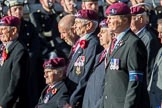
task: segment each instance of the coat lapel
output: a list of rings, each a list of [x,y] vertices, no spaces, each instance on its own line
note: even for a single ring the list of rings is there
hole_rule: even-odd
[[[105,59],[103,59],[100,61],[99,62],[101,55],[102,57],[102,54],[104,50],[102,52],[96,56],[96,62],[94,66],[94,68],[95,68],[103,62],[104,62]],[[105,54],[105,56],[106,56],[106,55]]]
[[[14,40],[8,48],[8,52],[10,55],[10,53],[18,43],[18,41]]]
[[[40,100],[39,103],[43,103],[43,100],[46,93],[46,91],[49,86],[46,86],[41,93],[40,99],[38,100]]]
[[[52,99],[51,98],[57,94],[58,91],[59,93],[59,90],[63,85],[65,83],[61,82],[60,83],[56,85],[56,86],[51,89],[53,90],[49,92],[49,97],[50,95],[48,102]],[[47,90],[49,86],[46,86],[43,90],[41,94],[39,103],[44,103],[44,99],[46,95],[46,90]]]
[[[106,67],[107,68],[108,64],[109,66],[110,61],[115,54],[116,54],[119,49],[120,51],[121,46],[122,48],[125,43],[126,40],[127,42],[127,40],[131,34],[132,32],[129,30],[117,44],[115,47],[115,48],[110,56],[110,52],[108,58],[108,63]]]
[[[68,66],[67,71],[68,72],[70,72],[73,68],[75,62],[79,56],[83,53],[83,49],[79,47],[79,48],[75,53],[71,59],[71,60]],[[68,74],[68,73],[67,72],[67,74]]]
[[[51,96],[49,100],[58,93],[60,89],[63,85],[65,83],[61,82],[60,83],[56,85],[56,86],[52,88],[52,91]]]

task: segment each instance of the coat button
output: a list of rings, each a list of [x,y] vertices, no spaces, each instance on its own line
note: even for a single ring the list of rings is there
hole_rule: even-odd
[[[42,24],[42,27],[45,27],[45,24]]]
[[[30,36],[30,33],[26,33],[27,36]]]
[[[155,92],[153,91],[150,93],[155,94]]]
[[[109,96],[105,96],[105,99],[109,98],[107,97]]]

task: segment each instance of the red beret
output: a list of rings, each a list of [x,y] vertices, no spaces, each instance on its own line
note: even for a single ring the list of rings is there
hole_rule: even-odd
[[[44,69],[53,69],[61,67],[64,67],[66,65],[65,60],[64,58],[53,58],[55,59],[51,59],[47,61],[45,61],[43,65]]]
[[[117,2],[119,3],[115,3],[109,6],[106,10],[106,15],[123,15],[130,14],[130,9],[127,4],[126,4],[122,2]]]
[[[4,16],[6,17],[2,17],[0,20],[0,26],[16,26],[16,27],[20,25],[20,21],[19,18],[18,18],[14,16]]]
[[[84,10],[79,10],[75,15],[76,18],[79,18],[91,20],[98,20],[98,15],[95,11],[91,10],[87,10],[83,9]]]
[[[141,14],[145,12],[145,9],[143,7],[139,6],[134,6],[130,8],[131,10],[131,14],[134,15]]]
[[[82,2],[98,2],[98,0],[82,0]]]
[[[108,26],[107,19],[105,19],[101,21],[99,25],[100,28],[104,27],[107,28]]]

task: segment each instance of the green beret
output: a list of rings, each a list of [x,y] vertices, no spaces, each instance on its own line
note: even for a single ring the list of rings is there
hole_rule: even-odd
[[[98,0],[82,0],[82,2],[98,2]]]
[[[10,0],[7,2],[5,2],[6,6],[10,7],[17,6],[23,6],[24,4],[22,1],[18,0]]]

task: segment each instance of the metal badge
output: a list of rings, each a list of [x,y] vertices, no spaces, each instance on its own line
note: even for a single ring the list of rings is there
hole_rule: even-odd
[[[49,100],[49,97],[51,96],[48,95],[46,96],[45,97],[44,101],[45,105]]]
[[[0,58],[0,66],[2,66],[4,62],[1,56]]]
[[[75,72],[78,76],[79,75],[83,72],[81,72],[81,68],[84,66],[85,62],[85,56],[79,56],[74,64],[74,65],[76,68]]]
[[[110,60],[110,69],[113,70],[119,70],[119,59],[113,58]]]
[[[78,66],[76,68],[76,74],[79,75],[81,74],[81,68],[82,67]]]

